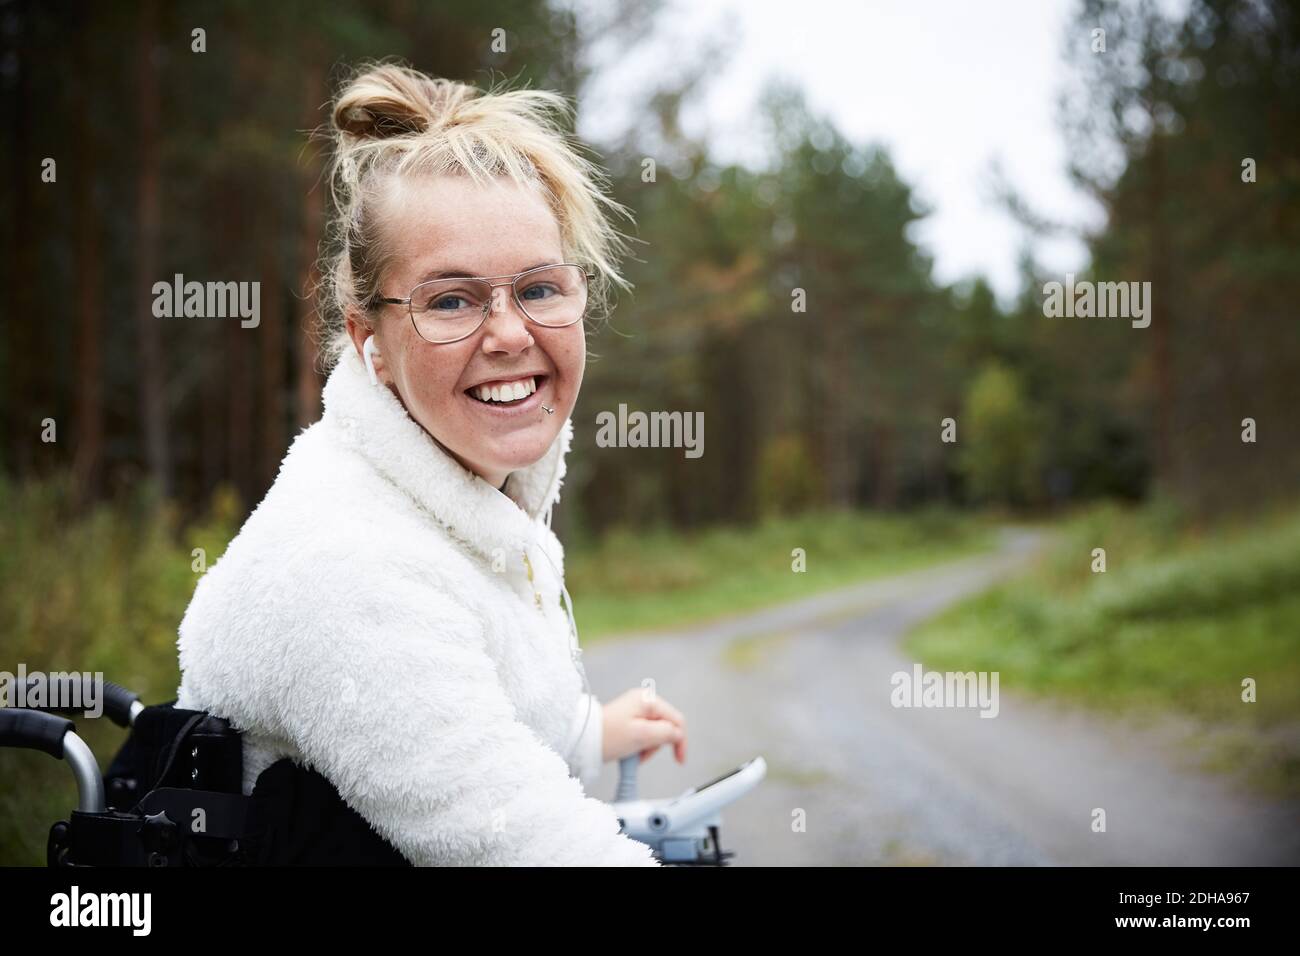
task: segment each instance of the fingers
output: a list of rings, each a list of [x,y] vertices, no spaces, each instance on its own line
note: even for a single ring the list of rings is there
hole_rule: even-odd
[[[680,740],[684,739],[684,731],[671,721],[658,719],[639,719],[634,720],[635,737],[642,748],[655,748],[664,744],[674,744]]]
[[[682,740],[673,743],[674,753],[674,758],[679,763],[684,763],[686,756],[686,742]],[[643,763],[651,758],[659,748],[659,744],[639,752],[639,762]]]
[[[665,699],[656,695],[647,695],[640,689],[632,689],[627,694],[636,694],[639,716],[634,720],[635,736],[641,750],[641,761],[647,760],[662,744],[672,744],[676,761],[680,763],[686,760],[687,740],[686,719],[680,711]]]
[[[661,745],[668,744],[672,745],[678,762],[683,762],[685,758],[685,731],[668,719],[636,719],[634,723],[634,736],[641,752],[643,761],[655,752]]]
[[[643,717],[664,719],[672,722],[684,731],[687,723],[682,713],[664,698],[658,696],[654,696],[645,701],[645,706],[642,713]]]
[[[687,737],[685,717],[680,711],[663,698],[655,697],[649,703],[648,708],[654,716],[661,718],[661,722],[669,722],[677,727],[679,734],[671,741],[674,745],[674,753],[676,761],[682,764],[686,758],[686,743]]]

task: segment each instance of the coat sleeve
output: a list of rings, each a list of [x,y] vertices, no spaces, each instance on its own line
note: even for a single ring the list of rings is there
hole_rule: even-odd
[[[602,704],[596,696],[583,692],[578,695],[568,742],[570,756],[569,765],[571,773],[580,779],[586,791],[590,791],[598,781],[602,769],[603,743],[603,717]]]
[[[479,620],[446,594],[400,578],[375,591],[347,594],[346,614],[315,613],[311,628],[294,628],[284,647],[284,665],[278,679],[277,724],[307,762],[334,783],[343,799],[415,865],[660,865],[643,844],[620,833],[616,815],[609,805],[586,796],[561,756],[517,718],[485,648]],[[600,745],[585,734],[586,748]]]

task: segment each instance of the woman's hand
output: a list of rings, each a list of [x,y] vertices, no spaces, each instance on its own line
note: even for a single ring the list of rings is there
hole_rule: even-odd
[[[603,706],[603,761],[618,760],[640,751],[640,763],[650,758],[661,745],[671,743],[674,747],[676,760],[683,764],[686,754],[686,722],[682,714],[665,700],[646,688],[632,688]]]

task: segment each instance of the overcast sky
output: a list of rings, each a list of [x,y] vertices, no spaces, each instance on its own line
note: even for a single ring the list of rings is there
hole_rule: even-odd
[[[813,110],[827,114],[850,140],[885,144],[899,170],[933,211],[913,236],[934,258],[936,279],[944,283],[983,273],[1005,300],[1017,290],[1017,261],[1024,233],[988,196],[989,166],[996,159],[1013,184],[1037,211],[1066,222],[1097,224],[1100,213],[1067,179],[1065,142],[1059,127],[1056,100],[1067,75],[1062,52],[1075,4],[1073,0],[669,0],[652,36],[638,43],[631,56],[594,58],[599,73],[584,104],[582,134],[596,143],[640,121],[626,106],[636,98],[628,94],[682,63],[684,51],[700,47],[706,37],[720,38],[724,49],[701,102],[683,116],[687,131],[708,136],[712,153],[722,161],[759,163],[756,102],[766,77],[779,74],[800,84]],[[1086,263],[1086,250],[1077,240],[1059,240],[1034,247],[1039,262],[1056,271],[1076,270]]]

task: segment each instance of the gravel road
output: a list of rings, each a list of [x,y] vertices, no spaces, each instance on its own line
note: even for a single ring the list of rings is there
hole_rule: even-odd
[[[657,691],[687,716],[689,749],[686,764],[678,765],[665,747],[640,768],[641,796],[668,796],[715,777],[754,755],[763,755],[770,769],[757,789],[724,812],[722,845],[737,852],[734,865],[1243,865],[1300,863],[1300,804],[1255,797],[1227,778],[1199,772],[1166,730],[1016,697],[1000,687],[998,716],[983,719],[976,708],[894,708],[890,676],[915,664],[898,647],[911,626],[1033,561],[1044,540],[1032,531],[1008,531],[994,553],[876,581],[698,628],[668,633],[631,635],[598,643],[583,652],[592,687],[603,700],[652,678]],[[593,795],[611,799],[618,770],[608,763]],[[1093,832],[1093,808],[1105,809],[1106,832]]]

